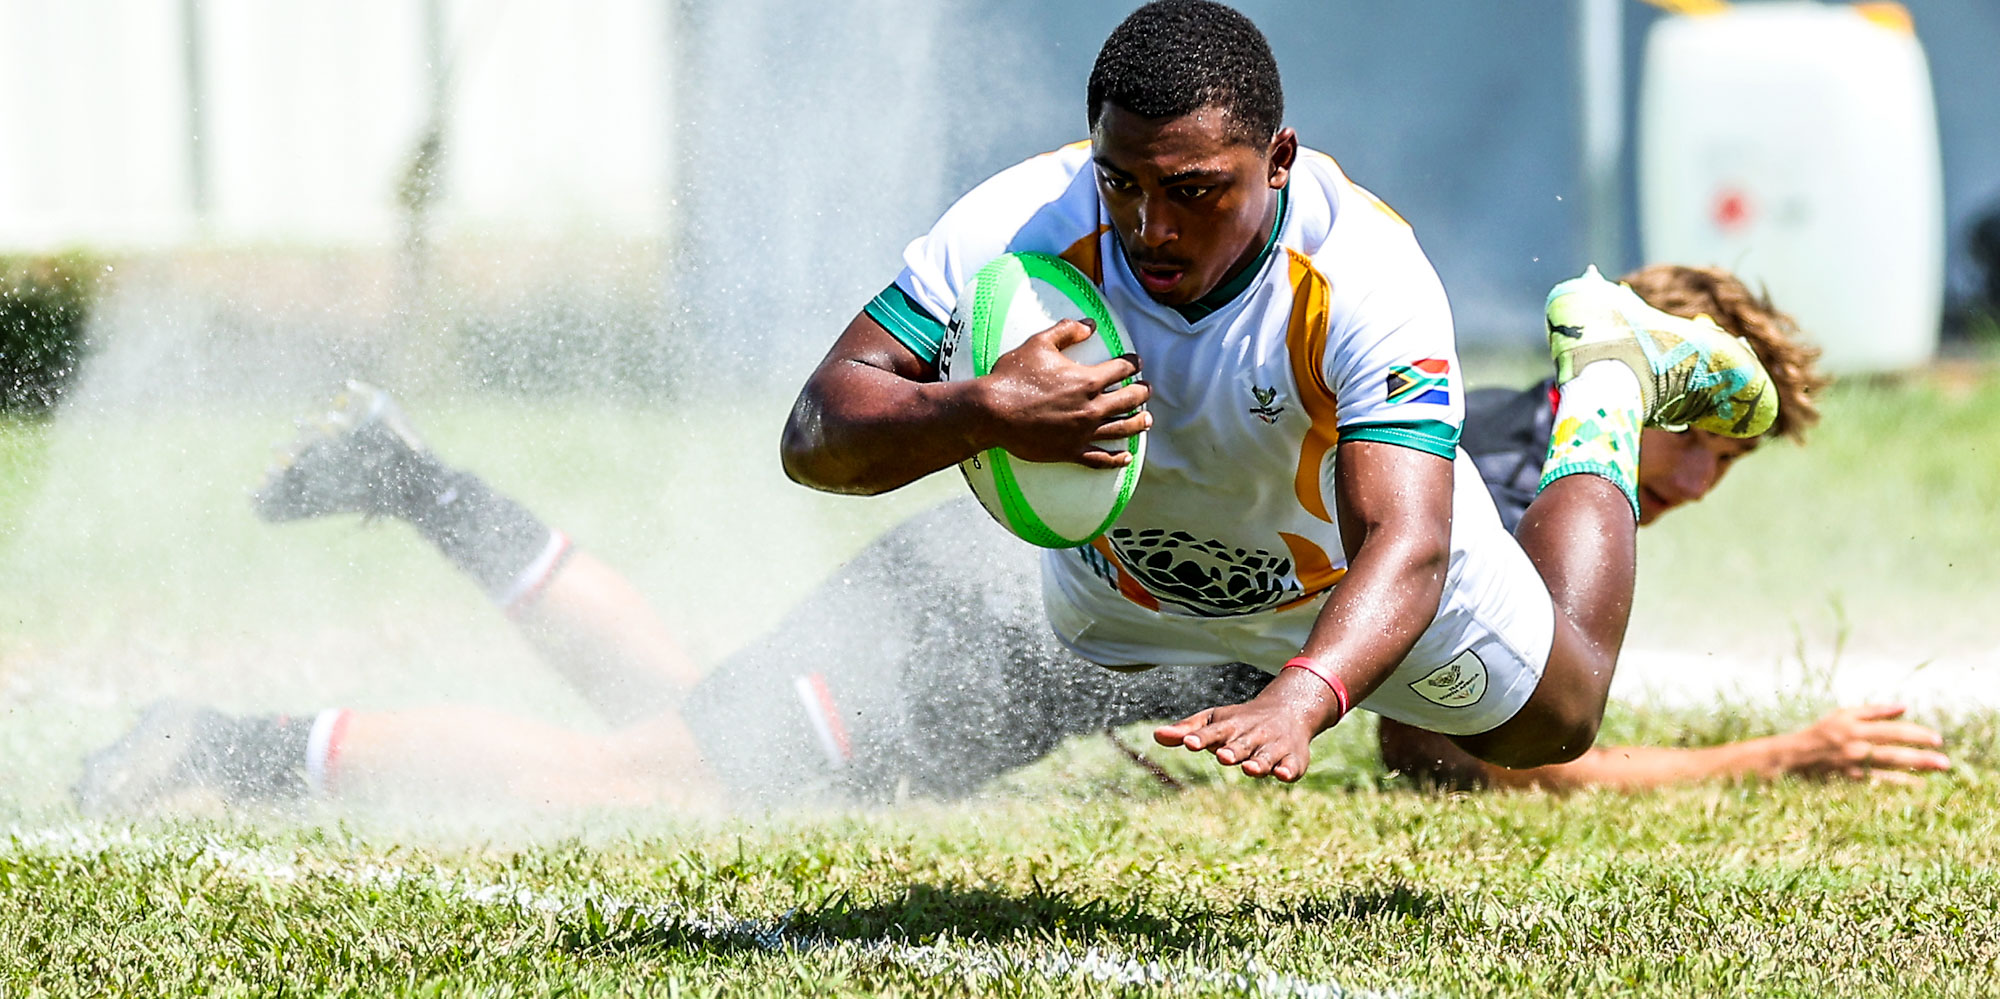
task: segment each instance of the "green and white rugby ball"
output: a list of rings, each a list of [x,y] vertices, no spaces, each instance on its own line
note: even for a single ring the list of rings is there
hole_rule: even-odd
[[[962,291],[940,351],[940,377],[950,382],[989,375],[997,358],[1063,319],[1094,320],[1096,335],[1063,350],[1066,357],[1083,364],[1100,363],[1128,352],[1116,323],[1094,284],[1080,270],[1052,255],[1030,252],[1005,254],[983,267]],[[1125,509],[1140,478],[1146,440],[1143,432],[1120,440],[1097,442],[1105,450],[1130,452],[1134,460],[1118,469],[1096,469],[1069,462],[1027,462],[999,448],[987,449],[959,465],[977,498],[996,520],[1022,539],[1042,547],[1063,548],[1087,544],[1107,529]]]

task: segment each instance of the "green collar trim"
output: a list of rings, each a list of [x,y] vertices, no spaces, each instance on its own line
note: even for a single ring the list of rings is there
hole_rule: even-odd
[[[1234,277],[1193,303],[1173,307],[1190,325],[1224,308],[1252,284],[1277,245],[1287,215],[1289,183],[1285,188],[1280,189],[1279,202],[1272,229],[1264,246],[1255,260]]]

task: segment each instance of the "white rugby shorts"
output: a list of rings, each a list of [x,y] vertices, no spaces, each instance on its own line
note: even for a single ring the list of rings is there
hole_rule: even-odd
[[[1488,505],[1485,517],[1474,515],[1455,522],[1453,551],[1439,613],[1392,675],[1357,706],[1422,729],[1450,735],[1472,735],[1492,730],[1513,717],[1532,695],[1546,667],[1553,639],[1556,612],[1544,582],[1516,541],[1501,526]],[[1301,651],[1326,597],[1288,609],[1228,617],[1205,617],[1150,610],[1131,601],[1087,572],[1061,562],[1083,558],[1084,549],[1046,550],[1042,563],[1045,607],[1057,638],[1078,656],[1107,667],[1247,663],[1274,674]]]

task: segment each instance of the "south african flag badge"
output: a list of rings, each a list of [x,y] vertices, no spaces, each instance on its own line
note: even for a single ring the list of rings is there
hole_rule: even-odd
[[[1448,405],[1450,401],[1450,362],[1446,359],[1420,359],[1408,365],[1392,365],[1387,376],[1386,402],[1393,404],[1406,403]]]

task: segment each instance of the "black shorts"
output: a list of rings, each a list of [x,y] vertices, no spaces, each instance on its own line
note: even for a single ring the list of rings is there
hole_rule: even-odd
[[[1539,482],[1553,427],[1554,383],[1551,379],[1525,390],[1487,388],[1467,394],[1461,446],[1473,460],[1508,532],[1514,531],[1539,490]]]
[[[683,711],[708,761],[734,795],[748,804],[873,803],[909,796],[947,798],[969,794],[994,776],[1036,761],[1066,737],[1139,721],[1174,718],[1252,697],[1270,678],[1252,667],[1163,667],[1134,674],[1106,670],[1073,656],[1056,642],[1042,610],[1036,550],[1005,533],[969,497],[942,506],[896,527],[840,568],[767,635],[720,665],[692,693]]]

